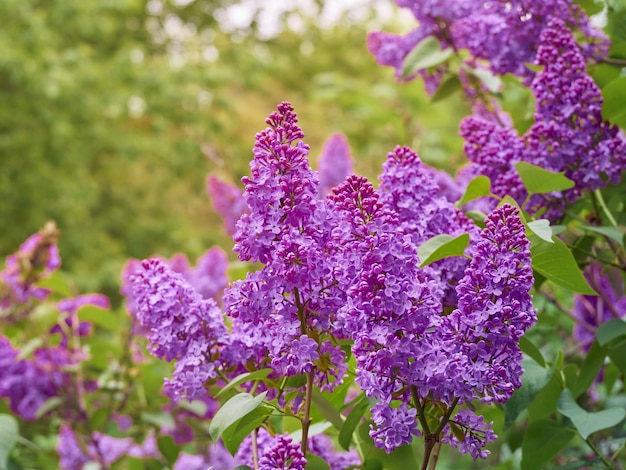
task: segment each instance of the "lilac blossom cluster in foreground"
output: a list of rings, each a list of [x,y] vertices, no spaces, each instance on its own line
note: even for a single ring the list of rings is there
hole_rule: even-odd
[[[504,402],[520,384],[521,356],[517,343],[524,331],[536,321],[528,293],[533,283],[528,242],[515,207],[500,206],[489,217],[482,232],[438,192],[431,172],[411,149],[399,147],[390,153],[383,169],[380,193],[364,177],[350,176],[325,198],[319,198],[319,176],[309,167],[307,146],[290,103],[283,103],[267,118],[268,128],[257,134],[250,176],[245,178],[244,198],[249,209],[236,224],[235,249],[241,260],[262,263],[262,267],[226,288],[223,300],[229,331],[215,303],[202,299],[189,282],[159,260],[144,261],[131,278],[138,319],[147,331],[154,355],[178,362],[170,384],[182,397],[199,398],[206,383],[233,378],[242,372],[270,367],[277,378],[312,373],[314,387],[330,392],[343,382],[347,369],[346,355],[339,342],[350,340],[357,363],[357,381],[368,396],[374,397],[372,438],[388,452],[429,430],[417,428],[416,409],[438,402],[449,410],[474,400]],[[495,438],[489,424],[462,408],[450,418],[465,435],[462,443],[450,433],[446,441],[477,458],[486,456],[485,445]],[[466,253],[473,259],[448,259],[420,269],[418,245],[440,233],[455,235],[469,232],[471,241]],[[261,455],[260,466],[292,461],[290,468],[301,468],[301,456],[280,438]],[[305,386],[291,390],[291,403],[282,403],[298,413],[304,402]],[[278,396],[262,382],[256,392],[266,390],[268,400]]]

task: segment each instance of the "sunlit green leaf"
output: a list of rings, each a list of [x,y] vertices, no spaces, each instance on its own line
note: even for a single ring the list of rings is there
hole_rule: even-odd
[[[268,392],[264,392],[256,396],[246,393],[241,393],[234,396],[223,405],[219,409],[212,420],[209,428],[209,432],[213,440],[218,440],[226,429],[261,405],[267,393]]]
[[[602,105],[602,114],[603,118],[622,127],[626,127],[626,107],[623,106],[623,101],[625,96],[626,82],[626,77],[620,77],[606,85],[602,90],[604,101]]]
[[[457,208],[462,208],[465,204],[480,197],[486,196],[490,194],[491,186],[491,182],[488,176],[480,175],[473,178],[468,184],[466,188],[465,192],[461,198],[456,204]]]
[[[443,63],[454,54],[452,48],[447,48],[442,50],[440,40],[433,36],[428,36],[419,42],[412,51],[408,53],[404,60],[402,68],[402,78],[408,78],[412,76],[420,70],[435,66]]]
[[[619,407],[589,413],[577,404],[569,389],[564,389],[559,398],[558,405],[558,410],[570,419],[584,440],[594,432],[614,426],[626,417],[626,409]]]
[[[464,252],[469,243],[469,234],[465,233],[453,238],[449,235],[443,234],[432,237],[421,245],[418,249],[418,254],[421,261],[420,268],[442,259],[453,256],[464,256]]]
[[[596,292],[589,286],[568,247],[558,238],[553,239],[554,243],[548,243],[532,233],[529,237],[531,244],[532,268],[538,272],[549,280],[572,291],[590,295],[596,295]]]
[[[517,162],[515,166],[524,185],[530,194],[536,194],[547,193],[566,190],[574,187],[574,182],[568,178],[564,176],[564,172],[553,172],[536,165],[525,162]]]
[[[262,405],[245,415],[245,419],[240,419],[224,430],[221,437],[227,450],[233,455],[236,453],[241,443],[251,432],[262,424],[272,412],[272,408],[268,406]]]
[[[530,230],[536,235],[543,240],[549,243],[554,243],[552,238],[553,233],[551,229],[549,221],[545,219],[540,219],[538,220],[530,221],[527,225]]]
[[[0,414],[0,470],[5,470],[7,469],[9,457],[16,441],[19,435],[19,429],[17,420],[13,416],[6,414]]]

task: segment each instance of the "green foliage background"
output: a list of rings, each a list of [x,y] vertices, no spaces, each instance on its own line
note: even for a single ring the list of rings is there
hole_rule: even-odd
[[[374,179],[385,156],[396,144],[408,144],[420,151],[425,161],[441,166],[461,157],[461,140],[456,136],[458,117],[468,113],[463,103],[446,101],[431,107],[418,82],[396,86],[389,69],[380,68],[366,50],[365,37],[377,16],[372,6],[367,19],[352,23],[347,15],[336,27],[320,28],[314,18],[296,10],[283,16],[283,33],[269,39],[261,39],[255,27],[224,33],[214,15],[230,2],[195,1],[182,8],[169,1],[6,0],[0,3],[0,104],[0,257],[12,253],[28,234],[35,232],[48,220],[54,218],[62,232],[60,246],[65,271],[74,273],[78,291],[98,291],[116,297],[120,270],[127,257],[144,258],[156,253],[167,256],[181,250],[194,258],[214,244],[230,246],[204,188],[206,173],[215,172],[235,183],[247,172],[255,134],[265,126],[263,120],[279,101],[288,100],[295,105],[315,162],[325,139],[338,130],[346,133],[356,158],[356,170]],[[290,14],[306,25],[299,33],[286,27]],[[204,53],[213,54],[219,52],[217,60],[206,60]],[[386,30],[401,27],[397,24],[387,25]]]

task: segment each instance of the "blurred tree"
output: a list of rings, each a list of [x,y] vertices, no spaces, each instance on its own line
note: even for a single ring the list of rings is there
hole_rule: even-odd
[[[79,0],[6,0],[0,3],[0,51],[0,162],[0,256],[13,252],[22,238],[53,218],[63,233],[61,247],[66,270],[72,270],[80,281],[79,290],[97,290],[115,296],[121,266],[127,257],[143,258],[156,253],[168,256],[179,250],[195,257],[213,244],[229,244],[219,218],[212,210],[204,188],[206,172],[218,172],[234,182],[247,172],[255,133],[264,126],[263,119],[278,101],[291,100],[299,112],[314,163],[325,139],[336,130],[346,133],[357,159],[356,170],[374,178],[384,157],[397,144],[409,144],[421,151],[425,160],[442,165],[450,155],[461,154],[455,119],[450,119],[451,103],[428,107],[428,117],[418,118],[428,101],[418,84],[397,87],[390,79],[391,72],[376,65],[364,46],[368,17],[354,24],[348,11],[338,26],[321,28],[308,13],[297,9],[282,14],[282,34],[268,38],[259,33],[254,17],[249,27],[223,32],[217,21],[233,2],[132,0],[87,1]],[[428,120],[429,134],[421,135],[422,121]],[[368,20],[376,18],[373,7]]]

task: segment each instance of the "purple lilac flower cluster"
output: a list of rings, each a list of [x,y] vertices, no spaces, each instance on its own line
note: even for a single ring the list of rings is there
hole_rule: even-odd
[[[519,385],[521,352],[516,348],[520,335],[535,321],[528,292],[532,283],[528,245],[517,211],[509,205],[498,208],[490,216],[482,233],[438,193],[432,174],[410,149],[398,147],[390,154],[384,168],[380,193],[364,177],[350,176],[323,200],[318,197],[319,180],[308,164],[308,150],[291,104],[283,102],[267,121],[269,127],[257,135],[250,177],[245,178],[244,197],[250,209],[237,223],[235,250],[242,260],[263,263],[262,268],[228,287],[224,294],[225,313],[230,317],[228,333],[221,313],[212,301],[203,299],[184,278],[158,260],[145,261],[132,279],[138,319],[148,329],[154,355],[177,362],[172,385],[179,396],[196,397],[221,369],[226,376],[269,366],[280,376],[314,373],[314,386],[331,392],[342,381],[348,364],[336,339],[351,339],[357,364],[357,380],[366,394],[379,400],[371,412],[374,423],[371,432],[376,444],[390,451],[419,434],[416,409],[434,401],[451,408],[478,398],[486,402],[506,400]],[[418,246],[431,236],[441,233],[471,233],[471,263],[419,268]],[[477,418],[462,414],[457,418],[469,441],[459,447],[477,457],[484,456],[483,446],[491,440],[491,429]],[[284,437],[278,436],[259,464],[298,468],[300,460]],[[296,412],[304,396],[297,394],[290,405]],[[449,300],[451,288],[458,304]]]
[[[465,151],[472,164],[464,173],[464,177],[481,174],[488,176],[492,182],[492,193],[499,196],[510,195],[520,204],[524,203],[527,193],[514,166],[516,162],[525,161],[552,171],[562,172],[576,184],[572,189],[551,194],[549,198],[534,196],[529,202],[527,207],[532,213],[548,206],[547,218],[556,218],[560,216],[562,203],[576,200],[584,190],[595,190],[619,182],[622,170],[626,168],[626,142],[616,126],[612,126],[602,119],[601,108],[603,100],[600,90],[586,73],[584,59],[571,32],[561,20],[553,18],[541,34],[536,63],[544,68],[533,79],[531,88],[536,99],[535,124],[521,137],[511,128],[500,125],[496,121],[474,116],[464,119],[461,125],[461,136],[466,140]]]
[[[522,367],[521,362],[522,356],[518,344],[525,331],[536,322],[536,311],[532,305],[529,292],[533,284],[533,277],[530,259],[530,243],[526,237],[524,226],[519,218],[517,209],[509,205],[502,205],[491,213],[476,245],[475,254],[463,278],[457,286],[458,308],[443,319],[444,328],[450,332],[454,350],[450,352],[452,357],[463,356],[465,365],[454,364],[447,372],[448,377],[457,376],[464,385],[455,389],[454,394],[466,400],[477,398],[484,402],[505,402],[521,384]]]
[[[439,172],[423,164],[417,154],[407,147],[397,147],[394,151],[388,154],[380,180],[380,201],[397,215],[400,226],[411,238],[413,244],[418,247],[430,238],[440,234],[446,234],[454,237],[468,232],[473,242],[478,238],[478,228],[446,198],[440,195],[437,180],[432,176]],[[444,306],[456,306],[455,286],[462,276],[469,263],[468,258],[452,257],[433,263],[432,268],[436,270],[444,293]],[[467,254],[472,256],[472,247]]]
[[[58,309],[64,316],[48,332],[49,336],[58,334],[62,337],[56,346],[44,346],[36,348],[30,357],[22,357],[22,352],[12,346],[8,338],[0,335],[0,397],[8,398],[12,411],[26,420],[37,420],[46,401],[62,394],[70,399],[76,392],[76,383],[69,370],[79,362],[88,359],[88,355],[81,349],[76,349],[69,339],[73,337],[88,336],[91,332],[91,324],[87,322],[79,322],[76,312],[83,305],[93,305],[104,308],[109,308],[109,301],[104,295],[92,294],[62,300],[58,304]],[[76,412],[68,402],[61,404],[60,413],[64,416],[70,416]]]
[[[618,269],[603,269],[599,263],[592,263],[584,269],[585,278],[599,295],[592,295],[575,294],[572,313],[577,322],[573,330],[573,336],[585,351],[588,351],[596,337],[596,332],[598,327],[609,320],[626,317],[626,295],[624,291],[624,282]]]
[[[325,141],[322,152],[318,159],[319,185],[319,194],[323,197],[334,187],[343,182],[346,177],[353,173],[353,161],[349,144],[346,137],[341,133],[336,133]]]
[[[291,440],[289,436],[280,434],[272,437],[264,428],[260,428],[256,435],[256,445],[259,457],[259,468],[269,470],[281,469],[288,470],[302,470],[307,462],[302,455],[299,446]],[[308,451],[312,454],[319,456],[327,463],[331,470],[342,470],[361,465],[361,461],[355,451],[339,452],[335,451],[331,440],[327,435],[318,434],[308,438]],[[253,456],[252,436],[248,436],[240,446],[235,456],[237,462],[241,465],[246,465],[254,469]]]
[[[329,262],[335,249],[328,237],[329,223],[324,204],[318,196],[319,179],[308,163],[308,146],[302,142],[303,133],[297,124],[297,117],[289,103],[282,103],[266,120],[269,127],[257,134],[250,177],[244,177],[245,188],[244,197],[251,211],[238,221],[234,249],[244,261],[259,261],[264,264],[261,271],[249,273],[245,280],[237,282],[225,291],[224,300],[227,314],[233,318],[233,334],[241,341],[249,341],[249,330],[261,327],[263,333],[255,334],[267,350],[267,355],[271,361],[271,366],[278,374],[290,376],[315,370],[316,385],[330,391],[341,382],[346,369],[345,354],[335,342],[334,315],[346,296],[338,289]],[[325,367],[316,367],[323,360]]]
[[[49,293],[49,290],[36,285],[36,281],[49,276],[54,270],[58,269],[61,263],[57,245],[58,231],[54,222],[48,222],[39,232],[32,235],[21,245],[16,253],[7,257],[5,270],[0,273],[0,308],[8,308],[12,305],[27,304],[31,298],[41,300],[45,299]]]
[[[214,174],[210,174],[207,178],[206,187],[207,185],[207,191],[211,198],[215,210],[223,219],[227,233],[232,236],[236,230],[236,224],[240,217],[249,210],[242,196],[242,192],[237,186],[227,183]]]
[[[517,0],[509,2],[486,2],[478,0],[421,0],[396,0],[397,5],[410,9],[420,26],[403,36],[379,32],[368,35],[368,48],[380,64],[395,67],[398,79],[402,79],[402,65],[408,53],[427,37],[432,36],[439,40],[442,48],[468,49],[474,61],[486,60],[493,73],[502,75],[510,73],[523,77],[529,82],[534,72],[524,65],[534,61],[538,46],[539,35],[553,17],[562,18],[568,26],[581,31],[583,36],[582,52],[586,58],[604,56],[608,50],[608,43],[602,33],[591,26],[585,12],[570,0]],[[422,70],[418,72],[425,78],[427,91],[431,93],[439,86],[445,67],[440,67],[434,71]]]
[[[401,228],[397,216],[382,204],[372,186],[361,177],[351,177],[329,197],[334,212],[343,216],[337,226],[346,232],[341,236],[351,268],[346,274],[354,280],[348,284],[347,303],[337,314],[354,341],[353,352],[357,362],[357,380],[368,396],[376,397],[378,402],[372,410],[373,425],[371,434],[377,444],[389,452],[400,445],[409,443],[417,435],[416,402],[435,400],[451,407],[476,400],[505,402],[521,383],[521,353],[518,346],[519,337],[535,322],[535,312],[531,305],[529,291],[533,282],[528,241],[516,208],[505,205],[495,210],[489,217],[475,245],[474,257],[457,286],[458,308],[447,316],[443,316],[442,293],[436,271],[428,268],[420,269],[415,246]],[[483,454],[477,450],[489,439],[459,449],[471,451],[475,459]],[[472,441],[475,431],[467,431],[467,439]]]
[[[149,331],[148,338],[151,344],[151,352],[157,357],[168,361],[177,360],[172,380],[166,381],[177,396],[190,398],[203,397],[206,393],[205,385],[208,380],[217,377],[215,361],[219,354],[219,349],[227,338],[227,332],[222,313],[213,299],[203,299],[180,274],[174,272],[158,259],[142,261],[140,270],[131,278],[137,310],[136,317],[143,327]]]
[[[95,462],[107,467],[114,463],[122,457],[127,456],[139,459],[157,458],[161,455],[158,449],[156,440],[153,435],[148,435],[140,446],[132,438],[117,438],[95,431],[83,446],[79,445],[76,434],[70,426],[63,424],[60,430],[56,449],[60,457],[59,465],[62,470],[72,470],[81,469],[90,462]]]

